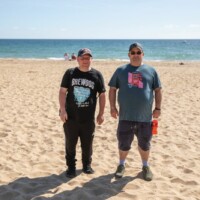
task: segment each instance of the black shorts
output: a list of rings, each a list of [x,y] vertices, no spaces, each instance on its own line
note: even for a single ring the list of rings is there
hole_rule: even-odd
[[[130,150],[132,142],[134,139],[134,135],[136,135],[138,142],[138,146],[144,151],[148,151],[150,148],[150,142],[152,137],[152,133],[151,122],[138,122],[121,120],[118,125],[117,134],[118,144],[118,148],[123,151],[127,151]]]

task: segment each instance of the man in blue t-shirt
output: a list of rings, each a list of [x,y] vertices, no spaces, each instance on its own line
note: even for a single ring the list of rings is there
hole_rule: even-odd
[[[150,150],[150,142],[152,137],[151,128],[151,124],[152,118],[158,118],[161,113],[161,101],[162,97],[161,90],[161,84],[157,73],[154,68],[149,66],[142,63],[143,57],[144,56],[143,47],[138,43],[134,43],[130,45],[128,54],[130,61],[130,63],[120,67],[116,70],[111,79],[109,83],[110,88],[109,93],[110,108],[111,116],[115,118],[119,115],[119,121],[118,125],[117,134],[119,153],[119,164],[115,173],[115,178],[120,178],[123,176],[125,169],[125,160],[131,147],[131,145],[135,135],[138,141],[138,148],[142,161],[142,168],[143,178],[148,181],[152,180],[153,175],[150,169],[148,161]],[[116,105],[116,93],[118,89],[118,95],[119,113]],[[155,95],[155,107],[152,113],[152,107],[154,99]]]

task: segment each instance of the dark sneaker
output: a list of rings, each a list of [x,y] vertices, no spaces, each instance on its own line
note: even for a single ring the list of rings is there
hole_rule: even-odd
[[[76,176],[76,169],[74,168],[68,168],[66,172],[66,177],[71,178],[77,177]]]
[[[153,175],[151,171],[149,166],[143,166],[142,171],[142,173],[144,180],[149,181],[151,181],[153,177]]]
[[[123,175],[125,171],[125,166],[121,164],[117,167],[117,169],[115,173],[115,178],[121,178]]]
[[[94,171],[91,167],[90,165],[86,165],[88,166],[84,166],[82,170],[84,173],[89,174],[93,174],[94,172]]]

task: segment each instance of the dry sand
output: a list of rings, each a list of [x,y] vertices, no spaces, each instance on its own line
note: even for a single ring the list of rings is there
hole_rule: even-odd
[[[186,62],[182,66],[177,62],[147,62],[154,66],[160,75],[163,87],[162,115],[159,120],[159,133],[153,137],[150,162],[154,177],[153,181],[147,182],[141,178],[141,163],[137,148],[136,141],[133,142],[132,148],[128,156],[125,175],[122,179],[114,180],[113,175],[118,163],[118,155],[116,135],[117,120],[110,118],[108,96],[105,113],[105,121],[103,125],[96,127],[94,143],[93,166],[96,174],[88,175],[81,173],[80,142],[77,147],[77,161],[78,176],[72,180],[65,177],[64,140],[62,125],[58,115],[58,93],[61,79],[66,69],[70,67],[76,66],[76,61],[26,60],[0,59],[0,200],[41,200],[45,199],[60,200],[65,200],[69,199],[76,200],[130,199],[139,200],[195,200],[200,199],[200,142],[199,138],[200,132],[200,62]],[[94,61],[92,65],[103,73],[106,85],[116,68],[126,62],[120,61]]]

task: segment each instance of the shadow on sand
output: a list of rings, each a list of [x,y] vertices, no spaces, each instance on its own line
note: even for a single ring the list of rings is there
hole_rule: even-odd
[[[112,174],[105,175],[91,179],[91,180],[85,183],[80,187],[76,187],[70,191],[67,187],[65,191],[58,193],[58,189],[57,187],[73,179],[65,178],[65,172],[58,175],[52,175],[44,177],[40,177],[31,179],[27,177],[20,178],[6,185],[0,186],[0,200],[44,200],[48,199],[57,200],[88,200],[92,199],[99,200],[103,200],[116,195],[122,192],[125,185],[130,182],[137,178],[141,178],[141,173],[134,177],[126,176],[120,179],[115,179]],[[47,197],[41,196],[48,193],[51,197]],[[82,171],[78,171],[78,176]]]

